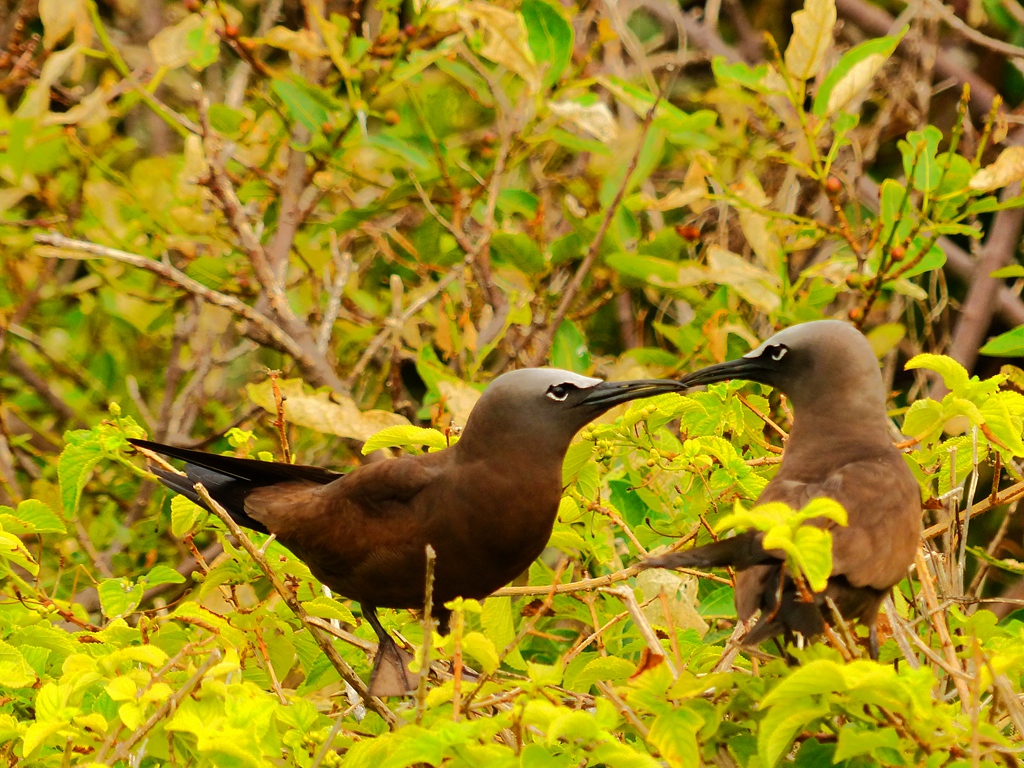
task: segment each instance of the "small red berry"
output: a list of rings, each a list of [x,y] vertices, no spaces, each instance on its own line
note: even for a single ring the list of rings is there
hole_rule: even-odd
[[[201,4],[200,0],[185,0],[184,5],[187,10],[192,13],[198,12],[201,8]]]
[[[385,112],[383,116],[384,120],[390,125],[397,125],[400,121],[400,115],[396,110],[390,109]]]
[[[229,24],[224,27],[224,35],[229,38],[234,39],[238,37],[240,31],[237,25]]]
[[[701,232],[698,227],[691,225],[678,225],[675,229],[677,234],[684,239],[690,241],[696,241],[700,239]]]
[[[841,191],[842,185],[839,179],[835,177],[829,177],[826,182],[825,186],[826,190],[829,194],[834,195]]]
[[[893,261],[898,262],[904,258],[906,254],[905,247],[898,245],[892,248],[890,252],[890,256]]]
[[[403,29],[404,34],[408,37],[414,37],[418,31],[416,26],[410,23],[405,25]]]
[[[849,319],[853,322],[857,323],[863,320],[864,316],[864,312],[862,308],[858,307],[854,307],[849,310],[848,315]]]

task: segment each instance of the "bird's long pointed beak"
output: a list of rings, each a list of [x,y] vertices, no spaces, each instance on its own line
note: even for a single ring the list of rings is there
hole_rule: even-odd
[[[709,366],[688,375],[681,379],[679,384],[687,388],[705,385],[735,379],[739,379],[768,384],[772,383],[766,380],[767,370],[763,363],[756,359],[742,357],[733,360]]]
[[[679,382],[668,380],[648,379],[619,382],[602,382],[589,389],[583,399],[579,401],[578,405],[602,408],[606,410],[616,405],[637,399],[675,392],[681,392],[686,388]]]

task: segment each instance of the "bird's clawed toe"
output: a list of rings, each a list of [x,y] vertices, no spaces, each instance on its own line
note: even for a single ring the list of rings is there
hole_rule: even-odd
[[[370,676],[369,693],[376,697],[404,696],[416,691],[419,684],[419,675],[409,670],[409,663],[414,659],[413,655],[399,648],[394,641],[380,643]]]

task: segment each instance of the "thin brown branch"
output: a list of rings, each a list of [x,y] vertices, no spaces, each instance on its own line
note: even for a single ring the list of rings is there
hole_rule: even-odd
[[[569,310],[598,256],[601,244],[625,194],[636,168],[648,134],[661,101],[660,93],[645,116],[641,128],[637,147],[626,170],[623,180],[605,214],[585,257],[564,291],[562,298],[554,314],[544,329],[537,336],[530,364],[534,366],[540,365],[546,358],[553,342],[554,336]]]
[[[114,260],[147,270],[175,284],[191,294],[208,302],[228,309],[254,325],[284,351],[301,363],[306,357],[302,348],[279,326],[267,316],[236,298],[213,290],[194,280],[168,263],[85,241],[77,240],[56,234],[35,235],[35,242],[51,248],[42,248],[38,250],[43,257],[85,260],[96,257]]]
[[[206,506],[217,515],[257,565],[292,611],[314,639],[343,679],[357,692],[367,707],[376,712],[392,727],[398,722],[394,714],[380,698],[370,695],[366,686],[350,666],[340,655],[329,638],[324,635],[320,628],[310,622],[309,616],[292,591],[280,579],[276,572],[271,568],[264,555],[231,517],[223,507],[211,497],[208,491],[201,483],[197,483],[194,488]]]
[[[201,682],[203,677],[213,664],[221,658],[221,653],[219,649],[215,649],[206,660],[181,687],[165,700],[157,710],[123,742],[119,743],[117,748],[108,760],[103,753],[96,756],[96,763],[114,765],[128,758],[128,754],[132,747],[153,730],[160,721],[174,711],[183,699],[192,693],[193,689]]]
[[[971,519],[996,507],[1008,504],[1024,497],[1024,482],[1019,482],[1002,491],[994,500],[990,497],[971,506],[966,518]],[[946,531],[953,524],[953,520],[949,519],[925,529],[923,533],[923,539],[930,539]]]

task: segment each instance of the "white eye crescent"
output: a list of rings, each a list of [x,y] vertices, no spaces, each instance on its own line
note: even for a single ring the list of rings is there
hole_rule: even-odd
[[[547,394],[546,392],[547,397],[555,401],[560,402],[565,401],[569,393],[568,387],[561,385],[554,385],[548,389]]]
[[[778,361],[782,359],[788,351],[787,347],[783,346],[779,346],[774,353],[771,354],[771,359],[774,361]]]

